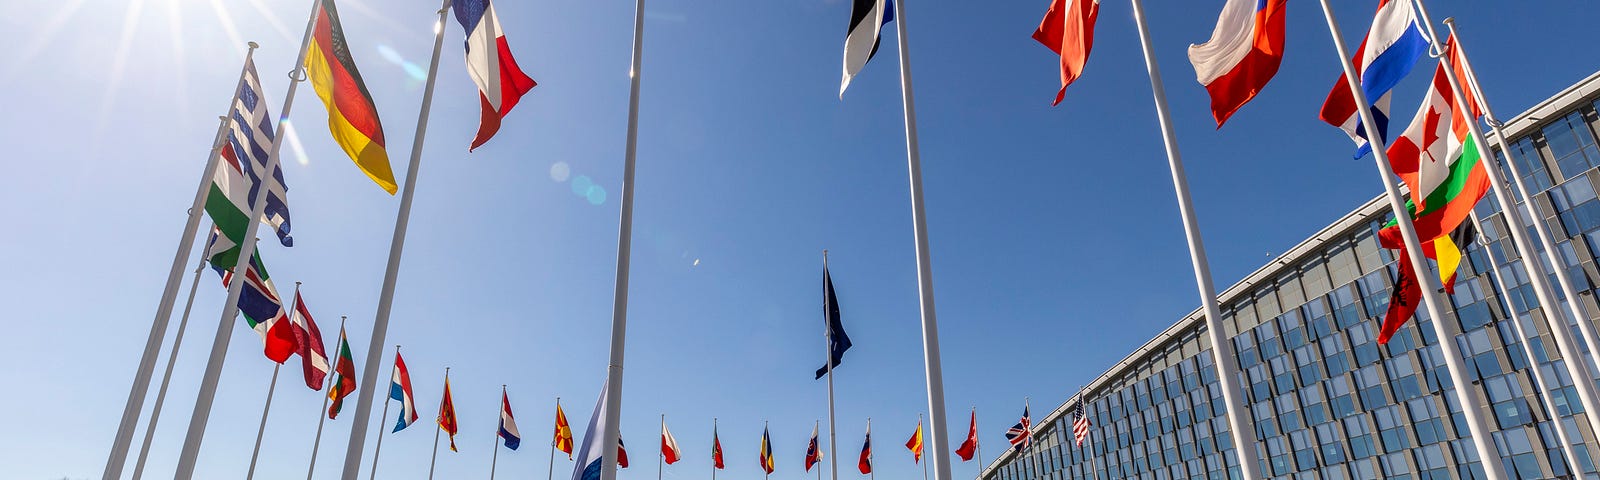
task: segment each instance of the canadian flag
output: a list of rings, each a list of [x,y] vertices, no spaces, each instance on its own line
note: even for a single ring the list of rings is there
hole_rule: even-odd
[[[680,460],[682,455],[680,448],[663,421],[662,426],[661,453],[666,464],[672,464]]]

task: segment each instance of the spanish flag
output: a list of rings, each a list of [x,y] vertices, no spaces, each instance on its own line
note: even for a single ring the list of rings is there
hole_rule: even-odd
[[[342,31],[337,10],[333,0],[321,0],[317,6],[312,37],[305,59],[307,77],[328,110],[329,126],[334,139],[365,174],[393,196],[397,188],[386,151],[383,131],[372,97],[366,87],[350,54],[350,50]]]

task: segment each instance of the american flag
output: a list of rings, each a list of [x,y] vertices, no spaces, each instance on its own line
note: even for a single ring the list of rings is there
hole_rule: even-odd
[[[1025,406],[1024,412],[1019,422],[1008,429],[1006,433],[1006,437],[1016,451],[1021,451],[1031,445],[1032,438],[1031,425],[1028,408]]]
[[[1082,447],[1084,440],[1088,437],[1091,424],[1089,419],[1084,415],[1083,406],[1081,402],[1075,412],[1073,427],[1073,433],[1077,447]]]

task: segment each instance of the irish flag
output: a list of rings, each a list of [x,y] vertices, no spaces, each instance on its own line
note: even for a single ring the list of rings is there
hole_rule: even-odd
[[[1466,107],[1456,104],[1442,61],[1435,73],[1423,103],[1407,129],[1387,150],[1392,167],[1411,192],[1412,198],[1410,206],[1419,239],[1426,241],[1446,236],[1467,219],[1473,208],[1489,188],[1489,179],[1481,161],[1481,149],[1471,139],[1468,122],[1476,121],[1480,113],[1477,104]],[[1388,227],[1379,233],[1384,248],[1399,248],[1403,243],[1397,227]],[[1452,42],[1447,39],[1446,50],[1455,59],[1453,65],[1461,66],[1460,58]],[[1472,100],[1472,92],[1464,92],[1463,97]]]

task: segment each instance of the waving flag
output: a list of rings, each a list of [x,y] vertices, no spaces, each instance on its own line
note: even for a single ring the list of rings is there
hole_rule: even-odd
[[[824,455],[820,449],[818,439],[819,424],[814,424],[814,429],[809,441],[804,462],[805,471],[809,472],[812,467],[823,459]]]
[[[1256,96],[1276,74],[1282,59],[1285,40],[1285,10],[1287,0],[1227,0],[1210,40],[1203,44],[1191,45],[1188,50],[1188,56],[1196,71],[1198,82],[1205,86],[1211,98],[1211,110],[1219,128],[1241,107]]]
[[[1032,38],[1044,45],[1059,56],[1060,66],[1061,87],[1052,105],[1059,105],[1063,99],[1067,88],[1080,76],[1092,49],[1094,37],[1094,27],[1098,12],[1099,0],[1052,0],[1051,5]]]
[[[512,55],[490,0],[457,0],[452,3],[455,16],[466,32],[466,61],[468,72],[480,90],[481,112],[479,130],[469,149],[475,149],[490,139],[500,128],[502,119],[518,102],[521,96],[538,84],[521,71]]]
[[[844,53],[843,74],[840,91],[841,98],[851,81],[874,56],[879,46],[882,27],[894,19],[892,0],[853,0]]]
[[[681,450],[676,441],[671,435],[664,422],[662,422],[661,453],[666,464],[674,464],[682,458]]]
[[[764,427],[759,454],[759,458],[763,471],[770,475],[775,470],[775,462],[768,429]]]
[[[869,423],[863,445],[858,461],[858,468],[861,474],[872,474],[871,450],[870,421]]]
[[[1391,91],[1413,68],[1417,61],[1426,51],[1430,41],[1419,24],[1412,2],[1401,0],[1381,0],[1369,31],[1353,58],[1366,99],[1375,102],[1372,109],[1380,139],[1387,137]],[[1345,131],[1357,145],[1356,158],[1363,156],[1371,149],[1365,127],[1361,124],[1356,102],[1342,73],[1334,84],[1318,116],[1324,121]]]
[[[1084,413],[1084,406],[1081,401],[1074,413],[1073,430],[1073,434],[1075,442],[1075,446],[1082,447],[1085,439],[1089,436],[1091,424],[1090,420]]]
[[[570,427],[558,400],[555,419],[554,444],[557,449],[567,454],[571,461],[573,450],[573,435]]]
[[[408,371],[402,357],[397,351],[395,358],[395,362],[390,390],[390,398],[400,402],[401,409],[393,432],[397,432],[416,422],[419,418],[416,408]]]
[[[452,452],[458,451],[454,441],[454,437],[458,432],[459,426],[457,420],[452,398],[448,375],[447,371],[444,382],[443,396],[441,401],[439,413],[436,419],[437,424],[444,432],[448,434],[450,442],[449,446]]]
[[[302,294],[296,289],[295,309],[290,314],[290,326],[297,343],[298,353],[302,358],[302,364],[305,383],[311,389],[320,391],[328,373],[331,369],[326,354],[321,333],[303,300]]]
[[[1385,316],[1376,340],[1381,345],[1385,345],[1400,328],[1412,318],[1421,301],[1421,285],[1411,264],[1406,248],[1402,244],[1396,253],[1400,270],[1394,286]],[[1438,264],[1443,287],[1447,294],[1453,294],[1455,278],[1462,254],[1459,245],[1469,244],[1477,235],[1472,221],[1464,221],[1450,234],[1422,244],[1426,258],[1434,258]]]
[[[263,339],[265,356],[276,363],[283,364],[299,348],[297,341],[276,289],[262,263],[259,251],[255,251],[246,268],[245,282],[237,302],[238,310],[250,327]],[[224,287],[228,287],[234,277],[233,272],[213,263],[212,268],[221,276]],[[214,226],[209,244],[211,253],[225,240]],[[232,251],[235,258],[240,251],[236,246]]]
[[[314,29],[305,59],[306,76],[327,109],[329,126],[334,139],[365,174],[392,196],[397,190],[386,149],[382,126],[374,103],[350,54],[351,50],[344,36],[334,0],[320,0],[315,15]]]
[[[1455,103],[1452,88],[1441,63],[1436,69],[1430,88],[1410,126],[1388,149],[1389,159],[1395,172],[1412,193],[1413,216],[1418,238],[1425,241],[1446,235],[1467,219],[1473,208],[1488,190],[1488,175],[1481,162],[1480,147],[1471,141],[1468,122],[1476,121],[1480,113],[1477,104],[1466,107]],[[1380,240],[1384,247],[1393,249],[1403,244],[1397,225],[1380,230]],[[1462,64],[1452,42],[1447,38],[1445,50],[1457,60],[1451,63],[1459,68]],[[1472,102],[1473,92],[1463,92],[1463,96]],[[1458,77],[1465,78],[1464,73],[1457,71]]]
[[[831,361],[831,368],[837,368],[841,361],[844,354],[853,344],[843,328],[838,303],[827,267],[824,267],[824,311],[829,330],[827,335]],[[816,370],[816,379],[820,379],[830,372],[830,364]]]
[[[500,414],[499,436],[503,439],[506,447],[512,450],[516,450],[520,445],[521,436],[516,424],[509,402],[508,396],[503,387],[502,402],[502,406]]]
[[[237,99],[231,110],[227,140],[221,153],[222,160],[215,172],[204,209],[226,239],[217,252],[233,250],[243,239],[255,197],[262,185],[261,174],[265,171],[269,153],[275,141],[274,119],[267,108],[258,74],[252,61],[247,60],[244,80],[239,89]],[[292,246],[289,213],[286,200],[286,188],[280,164],[270,175],[261,221],[273,230],[282,245]],[[227,268],[232,268],[237,258],[236,251],[233,255],[213,258],[212,262]]]
[[[922,422],[919,417],[919,422],[914,432],[905,445],[914,455],[914,463],[919,463],[923,452],[923,437]]]
[[[714,424],[713,440],[712,457],[713,467],[716,469],[725,469],[723,452],[720,445],[720,441],[716,427]]]
[[[331,401],[328,412],[328,419],[334,419],[341,410],[343,399],[353,393],[357,387],[357,382],[355,370],[353,363],[353,355],[344,329],[341,325],[338,356],[335,362],[335,378],[330,387],[328,394]]]
[[[603,464],[603,441],[604,431],[607,427],[604,414],[608,400],[609,381],[602,389],[587,428],[583,443],[579,449],[572,480],[598,480],[601,476],[601,472]],[[619,434],[617,449],[618,456],[617,461],[619,468],[627,468],[627,456]]]
[[[964,461],[970,461],[973,459],[978,443],[976,422],[975,409],[972,410],[969,426],[969,433],[966,439],[956,451],[957,455]]]
[[[1021,451],[1030,446],[1032,441],[1031,424],[1028,408],[1025,406],[1024,412],[1019,422],[1008,429],[1006,433],[1006,437],[1016,451]]]
[[[629,464],[628,457],[623,440],[619,432],[618,443],[618,468],[628,468]]]

